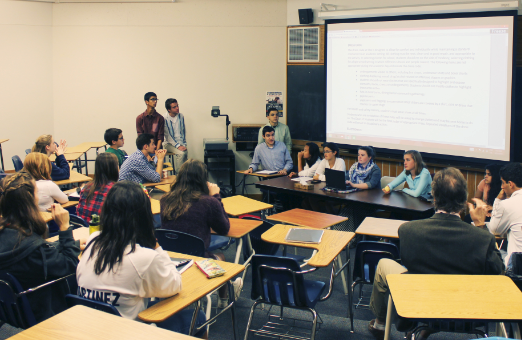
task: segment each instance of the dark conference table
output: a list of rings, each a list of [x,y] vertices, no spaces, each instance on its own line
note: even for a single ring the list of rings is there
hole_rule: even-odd
[[[399,191],[395,191],[386,196],[380,189],[365,190],[346,194],[341,194],[320,190],[325,187],[325,182],[315,184],[313,190],[306,190],[294,189],[294,182],[286,176],[259,182],[255,184],[256,188],[267,190],[270,192],[277,192],[295,195],[310,195],[320,199],[342,201],[345,203],[371,205],[378,209],[390,210],[400,212],[407,212],[411,214],[419,215],[419,217],[428,217],[432,216],[434,212],[433,204],[411,196]]]

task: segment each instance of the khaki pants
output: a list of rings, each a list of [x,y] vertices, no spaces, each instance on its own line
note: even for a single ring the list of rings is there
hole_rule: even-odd
[[[188,157],[187,151],[182,151],[178,149],[174,146],[169,143],[164,143],[164,148],[170,153],[174,153],[174,164],[173,164],[176,174],[178,174],[181,167],[184,162],[187,161],[187,157]]]
[[[390,274],[400,274],[405,272],[408,270],[393,260],[387,259],[381,259],[378,264],[375,275],[370,303],[370,308],[376,317],[381,321],[386,320],[388,296],[389,290],[386,276]]]

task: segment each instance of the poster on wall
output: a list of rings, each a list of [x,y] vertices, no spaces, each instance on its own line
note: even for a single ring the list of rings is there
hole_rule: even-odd
[[[279,117],[283,117],[283,92],[268,92],[267,90],[266,95],[266,109],[267,113],[270,108],[275,108],[277,109],[279,113]]]

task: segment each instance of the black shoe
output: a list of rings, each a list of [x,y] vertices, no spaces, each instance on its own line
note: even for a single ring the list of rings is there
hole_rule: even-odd
[[[368,327],[369,332],[378,340],[383,340],[384,338],[385,332],[386,331],[377,329],[374,327],[376,320],[377,319],[374,319],[369,322]]]

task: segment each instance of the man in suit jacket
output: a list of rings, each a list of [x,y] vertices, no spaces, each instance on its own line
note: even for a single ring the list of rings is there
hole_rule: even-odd
[[[432,183],[432,191],[436,213],[431,218],[404,223],[399,229],[399,237],[401,244],[401,254],[402,266],[393,260],[383,259],[379,262],[376,272],[370,304],[370,308],[377,318],[369,322],[368,330],[378,339],[384,338],[384,327],[387,310],[387,293],[389,292],[386,275],[403,273],[407,271],[413,274],[463,274],[467,275],[478,274],[501,274],[504,268],[500,253],[496,247],[495,238],[485,230],[480,229],[462,221],[459,214],[466,207],[467,197],[467,183],[461,172],[454,168],[446,168],[436,173]],[[425,338],[430,333],[424,333]]]

